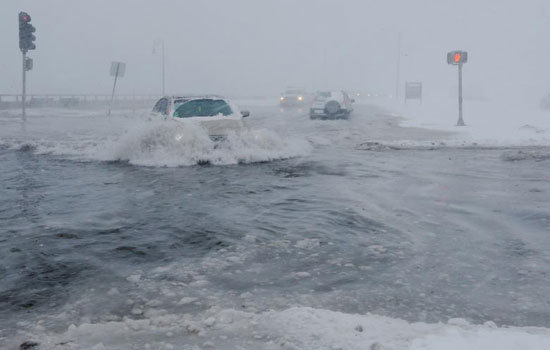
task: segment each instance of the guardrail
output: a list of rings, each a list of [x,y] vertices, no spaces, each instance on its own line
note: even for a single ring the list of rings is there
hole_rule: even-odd
[[[30,108],[37,107],[63,107],[67,108],[76,107],[104,107],[109,105],[111,96],[102,94],[30,94],[26,96],[26,106]],[[114,97],[113,104],[113,108],[142,107],[152,107],[152,104],[160,97],[157,95],[134,94],[130,95],[118,95]],[[22,94],[0,94],[0,109],[16,108],[21,106]]]

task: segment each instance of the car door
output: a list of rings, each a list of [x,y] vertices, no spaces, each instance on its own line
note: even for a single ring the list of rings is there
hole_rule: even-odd
[[[158,117],[162,117],[166,118],[168,114],[168,99],[166,98],[161,98],[155,105],[151,113],[153,115]]]

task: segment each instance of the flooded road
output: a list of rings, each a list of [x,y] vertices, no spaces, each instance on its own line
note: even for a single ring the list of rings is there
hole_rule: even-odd
[[[142,125],[134,131],[136,116],[128,112],[108,119],[99,113],[81,111],[80,115],[52,110],[40,111],[24,126],[8,113],[0,116],[0,345],[11,346],[33,338],[51,348],[90,348],[100,340],[106,348],[114,348],[133,331],[132,348],[147,348],[145,339],[176,338],[179,345],[208,347],[193,322],[206,322],[227,309],[254,315],[273,310],[282,311],[297,306],[355,314],[369,313],[408,321],[434,323],[460,317],[478,325],[491,320],[498,325],[550,327],[550,202],[550,148],[485,147],[448,141],[450,134],[398,126],[398,119],[376,106],[359,105],[349,121],[310,121],[305,111],[287,111],[271,106],[250,106],[249,132],[215,145],[197,130],[180,130],[185,143],[174,141],[172,128],[139,117]],[[245,338],[251,348],[269,348],[270,337],[250,338],[237,331],[207,338],[214,341]],[[94,325],[76,337],[69,333],[82,325]],[[128,326],[128,322],[148,322],[144,325]],[[177,319],[181,327],[171,328],[173,319]]]

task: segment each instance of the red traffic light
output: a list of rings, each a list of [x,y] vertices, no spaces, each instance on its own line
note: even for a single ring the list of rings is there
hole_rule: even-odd
[[[21,12],[19,17],[21,22],[27,23],[31,21],[31,16],[24,12]]]
[[[453,65],[458,65],[463,64],[468,62],[468,52],[464,51],[452,51],[447,54],[447,63]]]
[[[36,49],[34,42],[37,38],[32,34],[36,31],[34,27],[31,23],[31,17],[28,13],[24,12],[20,12],[18,15],[19,23],[19,46],[22,52],[25,53],[29,50],[33,50]]]
[[[461,61],[461,53],[456,53],[454,56],[454,62],[456,63],[460,63]]]

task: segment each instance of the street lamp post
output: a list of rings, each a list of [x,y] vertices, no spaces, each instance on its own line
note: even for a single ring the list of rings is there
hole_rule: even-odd
[[[400,32],[399,31],[398,40],[397,62],[397,69],[395,89],[395,97],[396,101],[399,101],[399,90],[400,80],[401,60],[401,53],[402,37],[402,33]]]
[[[160,45],[161,46],[162,64],[162,96],[165,96],[165,46],[164,41],[165,40],[161,39],[154,43],[153,50],[153,54],[156,53],[156,52],[155,48]]]

